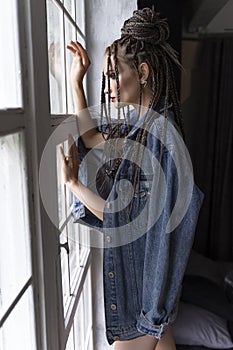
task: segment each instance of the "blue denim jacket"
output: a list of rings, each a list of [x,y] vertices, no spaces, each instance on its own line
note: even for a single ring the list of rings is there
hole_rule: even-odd
[[[179,136],[171,112],[166,130],[166,139],[163,140],[164,116],[156,114],[153,123],[148,130],[147,141],[142,160],[139,187],[133,189],[131,185],[132,149],[136,139],[136,135],[146,116],[137,121],[125,140],[124,149],[124,157],[119,167],[112,187],[105,203],[103,222],[93,217],[93,222],[88,212],[88,224],[98,227],[103,233],[105,243],[104,256],[104,293],[106,328],[106,335],[110,345],[116,340],[132,339],[144,334],[148,334],[160,339],[163,335],[172,317],[179,294],[185,269],[193,242],[194,234],[199,211],[203,198],[203,194],[193,182],[192,169],[187,151]],[[80,204],[76,201],[74,212],[77,218],[75,211]],[[165,143],[161,154],[161,142]]]

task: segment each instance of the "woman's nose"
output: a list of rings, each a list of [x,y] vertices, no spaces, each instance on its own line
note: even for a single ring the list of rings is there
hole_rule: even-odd
[[[112,90],[110,88],[106,87],[105,86],[104,93],[107,94],[111,94],[112,92]]]

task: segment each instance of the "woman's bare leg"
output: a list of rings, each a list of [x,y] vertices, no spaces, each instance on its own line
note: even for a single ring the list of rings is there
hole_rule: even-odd
[[[115,344],[114,350],[155,350],[156,345],[158,341],[157,339],[151,336],[147,335],[130,340],[124,341],[116,341]]]
[[[174,339],[172,333],[171,325],[169,325],[168,328],[165,333],[163,337],[158,341],[157,345],[154,350],[176,350],[176,347]]]

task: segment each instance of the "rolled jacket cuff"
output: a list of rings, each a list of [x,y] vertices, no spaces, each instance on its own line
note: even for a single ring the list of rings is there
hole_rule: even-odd
[[[78,220],[85,217],[86,216],[85,207],[83,203],[78,200],[74,200],[73,208],[72,213],[72,215],[74,219],[74,223],[77,222],[78,222]]]
[[[153,336],[158,339],[161,339],[163,336],[168,327],[169,322],[166,322],[162,323],[159,325],[154,324],[149,320],[147,318],[143,312],[144,311],[142,311],[139,318],[137,322],[137,328],[139,332]]]

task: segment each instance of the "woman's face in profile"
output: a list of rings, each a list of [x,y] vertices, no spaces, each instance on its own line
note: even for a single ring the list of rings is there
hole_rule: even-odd
[[[133,69],[125,62],[122,59],[118,58],[119,81],[120,91],[120,107],[123,107],[129,104],[139,104],[139,98],[140,90],[139,85],[138,76],[135,70]],[[105,94],[110,94],[110,98],[112,103],[114,104],[116,108],[118,107],[117,98],[118,94],[117,90],[116,73],[114,68],[115,66],[113,56],[111,56],[111,62],[109,68],[109,73],[107,67],[107,61],[108,57],[106,54],[104,57],[103,69],[105,76],[110,78],[110,88],[108,92],[108,87],[107,78],[106,81]]]

